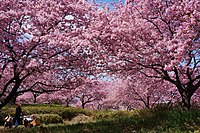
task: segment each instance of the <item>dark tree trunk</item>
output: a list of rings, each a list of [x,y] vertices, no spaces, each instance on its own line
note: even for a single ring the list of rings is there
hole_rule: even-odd
[[[86,108],[85,107],[85,103],[82,103],[82,109]]]
[[[128,111],[132,110],[131,109],[131,106],[129,104],[126,109]]]
[[[98,110],[102,109],[102,105],[100,104],[98,104],[97,108]]]
[[[189,111],[191,107],[191,102],[190,104],[191,98],[192,94],[191,96],[190,93],[184,92],[181,94],[182,101],[181,106],[182,104],[182,110],[185,111]]]
[[[85,97],[84,93],[81,98],[81,105],[83,110],[85,107],[86,102],[85,101],[84,99]]]
[[[66,107],[69,107],[69,103],[67,101],[66,103]]]
[[[1,100],[0,106],[0,110],[2,108],[12,100],[14,96],[15,97],[17,95],[17,91],[21,83],[19,79],[18,81],[16,78],[16,82],[15,85],[12,90],[6,98],[2,101]]]
[[[147,99],[146,108],[148,108],[149,110],[150,106],[150,96],[147,96]]]
[[[16,97],[15,95],[11,101],[13,104],[16,104],[17,95]]]
[[[69,107],[72,100],[72,98],[66,98],[65,103],[66,101],[66,107]]]
[[[127,106],[127,111],[130,111],[135,109],[130,105]]]
[[[34,99],[33,103],[36,103],[37,101],[37,95],[35,94],[33,94]]]
[[[189,111],[191,107],[191,98],[193,94],[194,94],[197,89],[198,88],[196,88],[191,84],[190,84],[186,86],[181,85],[177,86],[179,92],[181,96],[182,102],[181,100],[181,105],[182,111]]]

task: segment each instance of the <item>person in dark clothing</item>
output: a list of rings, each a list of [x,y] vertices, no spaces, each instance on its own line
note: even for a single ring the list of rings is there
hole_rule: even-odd
[[[22,116],[22,113],[21,104],[17,104],[16,110],[15,113],[15,123],[14,127],[16,128],[20,123],[21,119],[20,120],[20,116]]]

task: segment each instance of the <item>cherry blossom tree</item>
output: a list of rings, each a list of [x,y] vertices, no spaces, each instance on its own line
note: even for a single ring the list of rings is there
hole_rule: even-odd
[[[150,108],[155,106],[159,104],[163,104],[170,105],[179,102],[180,96],[179,96],[175,86],[173,86],[167,82],[166,81],[157,79],[149,78],[144,75],[140,73],[135,73],[138,75],[133,75],[132,77],[128,77],[127,82],[127,87],[124,88],[119,95],[123,95],[123,101],[122,101],[125,105],[125,103],[131,107],[136,108]]]
[[[35,100],[33,94],[30,92],[25,92],[27,93],[23,93],[22,95],[17,96],[16,100],[16,104],[17,103],[29,104],[34,103]]]
[[[74,0],[44,0],[39,0],[35,1],[29,0],[25,0],[21,1],[17,0],[10,1],[6,0],[0,0],[0,46],[1,44],[0,53],[0,109],[4,106],[14,97],[19,93],[24,93],[28,91],[39,92],[48,90],[48,87],[55,88],[62,86],[63,83],[43,80],[52,77],[50,76],[57,77],[62,74],[58,72],[66,71],[75,75],[80,75],[87,72],[86,69],[90,65],[90,60],[86,62],[87,54],[87,50],[84,51],[80,48],[85,45],[84,41],[79,41],[78,37],[81,37],[81,31],[84,31],[89,23],[90,13],[96,8],[86,1]],[[40,91],[34,89],[34,87],[39,85],[44,87],[40,87]],[[44,78],[45,73],[53,74]],[[63,80],[61,75],[59,78]]]
[[[83,85],[79,87],[74,90],[75,96],[79,101],[81,105],[82,108],[84,109],[87,103],[88,104],[94,102],[100,101],[104,99],[105,97],[106,99],[106,94],[107,94],[104,89],[104,85],[99,83],[98,81],[88,80],[90,81],[85,81],[87,82]]]
[[[142,1],[138,0],[126,0],[124,6],[122,3],[116,4],[113,10],[109,10],[108,6],[97,11],[96,18],[91,23],[90,30],[85,36],[90,40],[90,44],[96,48],[93,52],[98,52],[98,61],[103,70],[126,75],[131,75],[134,73],[139,71],[148,77],[153,78],[163,79],[176,86],[177,89],[181,96],[183,110],[187,110],[190,109],[191,98],[200,86],[200,49],[199,44],[200,38],[200,0],[181,0],[183,1],[175,0],[146,0]]]
[[[26,103],[52,103],[61,104],[67,106],[67,107],[72,106],[80,106],[84,109],[87,105],[87,108],[91,108],[93,105],[93,109],[95,109],[98,102],[99,102],[106,98],[106,94],[109,93],[104,89],[106,84],[105,85],[104,81],[93,80],[89,79],[89,80],[84,79],[86,80],[80,85],[76,85],[76,88],[67,88],[69,89],[64,88],[55,91],[53,90],[47,89],[49,90],[43,89],[46,91],[41,91],[38,87],[37,91],[36,89],[33,91],[27,91],[21,95],[17,97],[17,102]],[[36,97],[34,97],[34,93],[33,92],[37,93]],[[78,82],[77,79],[76,82]]]
[[[74,91],[74,89],[61,89],[61,90],[53,92],[43,93],[37,96],[36,101],[37,99],[36,103],[48,103],[61,104],[67,106],[65,107],[75,106],[78,101],[78,99],[76,99]]]
[[[200,90],[198,88],[197,92],[195,92],[194,96],[193,94],[191,101],[192,99],[192,104],[195,106],[200,107],[200,101],[199,103],[200,99]]]

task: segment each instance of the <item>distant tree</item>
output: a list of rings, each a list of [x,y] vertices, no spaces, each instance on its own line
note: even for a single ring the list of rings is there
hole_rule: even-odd
[[[103,85],[102,85],[96,81],[91,81],[89,80],[88,82],[83,85],[75,89],[75,96],[79,101],[81,105],[82,108],[84,109],[86,105],[86,104],[97,103],[95,102],[100,101],[104,99],[105,97],[106,99],[106,94],[107,94],[104,89]]]
[[[121,95],[124,95],[124,102],[131,106],[132,107],[141,108],[150,108],[162,103],[170,105],[179,102],[180,97],[177,91],[176,92],[176,87],[163,80],[149,78],[144,75],[140,73],[137,74],[129,78],[127,82],[127,87],[124,88]]]

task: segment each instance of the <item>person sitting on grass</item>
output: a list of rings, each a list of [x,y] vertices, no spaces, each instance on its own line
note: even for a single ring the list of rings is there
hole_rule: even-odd
[[[11,128],[13,123],[13,117],[12,119],[11,115],[8,115],[5,119],[4,128],[9,127],[7,128]]]

